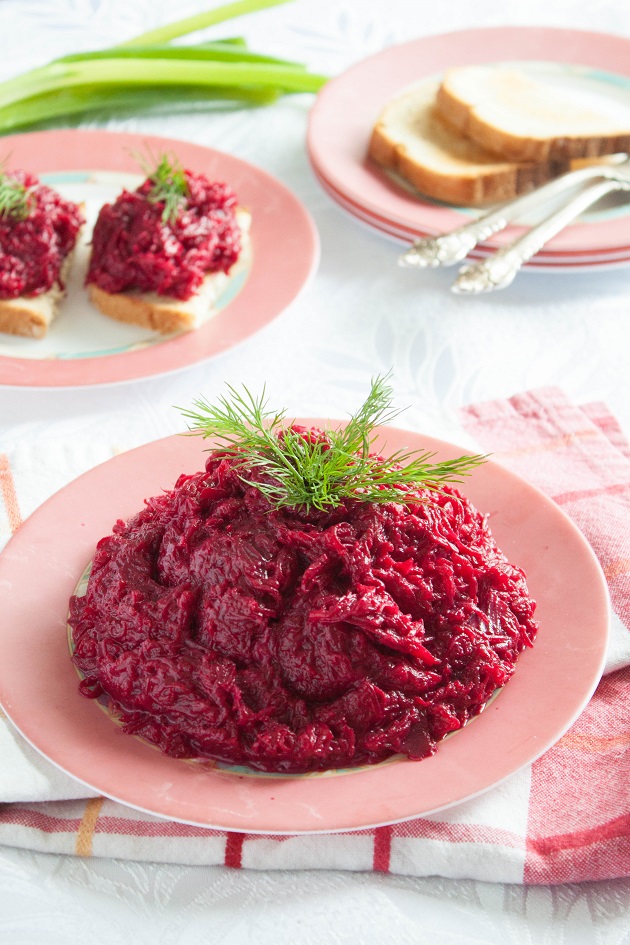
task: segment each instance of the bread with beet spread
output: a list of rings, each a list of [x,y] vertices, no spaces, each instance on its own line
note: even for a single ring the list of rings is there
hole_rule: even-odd
[[[373,129],[368,149],[370,157],[380,166],[397,173],[422,193],[433,199],[456,205],[476,206],[509,200],[546,182],[567,168],[566,162],[518,162],[504,159],[463,135],[444,120],[437,108],[439,81],[431,80],[407,90],[387,103]]]
[[[442,739],[480,713],[496,691],[509,681],[521,652],[533,643],[538,628],[524,574],[498,549],[483,514],[451,486],[418,494],[408,502],[375,503],[352,497],[325,509],[274,505],[255,484],[270,477],[221,450],[210,451],[204,471],[179,477],[173,489],[146,500],[144,508],[97,543],[85,595],[73,595],[69,607],[74,663],[81,675],[80,692],[102,704],[127,733],[138,736],[173,757],[212,760],[268,772],[292,774],[377,764],[399,753],[415,761],[433,755]],[[293,433],[327,445],[322,430],[293,427]]]
[[[93,233],[91,258],[86,281],[91,302],[104,314],[119,321],[131,323],[166,334],[197,329],[214,314],[216,301],[235,275],[246,266],[251,252],[249,232],[251,219],[249,211],[238,206],[236,194],[227,184],[210,181],[205,175],[181,169],[164,158],[154,172],[133,192],[125,190],[114,202],[101,208]]]
[[[0,329],[2,333],[38,339],[45,336],[58,311],[59,305],[65,293],[67,278],[74,250],[84,221],[81,207],[65,199],[53,189],[45,185],[33,174],[18,170],[0,175]]]
[[[251,256],[249,233],[251,215],[245,209],[238,209],[236,216],[241,235],[241,247],[238,259],[227,272],[218,271],[207,274],[190,298],[184,299],[160,295],[156,292],[129,291],[116,293],[107,292],[94,283],[88,289],[90,300],[104,314],[116,320],[131,323],[165,334],[197,329],[214,314],[216,301],[237,273],[243,270]]]

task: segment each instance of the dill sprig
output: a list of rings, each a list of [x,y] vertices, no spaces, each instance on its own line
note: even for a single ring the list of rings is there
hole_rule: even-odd
[[[11,220],[18,222],[27,219],[31,212],[33,205],[31,190],[15,178],[0,170],[0,219]]]
[[[174,223],[180,208],[189,195],[188,183],[185,172],[175,157],[164,152],[157,161],[151,156],[151,164],[141,155],[137,155],[136,158],[152,185],[147,197],[150,202],[156,204],[163,203],[162,223]]]
[[[233,455],[241,468],[243,481],[262,492],[274,508],[285,506],[322,510],[337,507],[348,499],[372,503],[420,501],[419,489],[437,490],[446,483],[458,483],[486,459],[482,455],[466,455],[450,460],[434,462],[435,452],[399,450],[387,458],[372,453],[376,437],[374,427],[391,421],[399,412],[391,408],[392,392],[387,375],[373,378],[367,399],[345,425],[326,430],[324,436],[298,429],[285,422],[286,412],[268,409],[264,387],[261,396],[255,396],[244,386],[241,392],[227,384],[229,395],[219,397],[215,405],[202,398],[194,400],[192,408],[181,411],[190,424],[188,432],[215,440],[218,448]]]

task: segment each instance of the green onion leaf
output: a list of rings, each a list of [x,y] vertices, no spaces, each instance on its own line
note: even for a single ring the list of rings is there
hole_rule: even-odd
[[[187,35],[239,16],[259,11],[259,10],[289,2],[289,0],[237,0],[237,2],[227,4],[206,12],[189,17],[144,33],[124,42],[120,46],[133,46],[167,42],[182,35]]]
[[[118,108],[159,108],[177,101],[225,105],[229,103],[250,105],[267,104],[283,94],[317,92],[327,80],[326,76],[311,73],[301,64],[247,50],[242,36],[191,45],[169,45],[171,39],[223,21],[231,17],[273,6],[289,0],[240,0],[147,33],[109,49],[69,54],[0,84],[0,134],[42,122],[47,125],[67,116]]]
[[[303,70],[304,66],[296,62],[253,52],[232,43],[217,42],[215,43],[206,43],[193,46],[171,46],[164,44],[128,47],[118,47],[102,50],[94,50],[69,54],[54,60],[55,64],[73,63],[103,59],[175,59],[186,60],[267,63],[285,66]]]

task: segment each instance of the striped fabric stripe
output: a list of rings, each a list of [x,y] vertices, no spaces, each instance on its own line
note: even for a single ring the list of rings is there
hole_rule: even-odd
[[[93,848],[93,838],[98,818],[105,798],[101,797],[87,799],[83,817],[77,831],[75,850],[77,855],[83,857],[87,857],[92,856]]]
[[[225,866],[233,868],[241,868],[242,864],[243,845],[245,840],[246,835],[242,833],[233,832],[227,834],[225,846],[225,858],[224,862]]]
[[[4,454],[0,454],[0,490],[11,533],[14,534],[22,523],[22,519],[19,508],[11,467],[8,457]]]
[[[385,826],[374,829],[374,842],[373,869],[377,872],[387,873],[390,869],[391,848],[393,828],[389,826]]]

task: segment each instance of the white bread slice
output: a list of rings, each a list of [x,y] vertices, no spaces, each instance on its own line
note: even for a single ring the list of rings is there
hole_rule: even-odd
[[[520,71],[491,65],[454,68],[446,71],[438,92],[437,107],[440,115],[462,134],[506,160],[541,162],[600,156],[630,150],[630,109],[619,105],[619,101],[581,97],[578,91],[555,87],[548,81],[539,81]]]
[[[20,297],[13,299],[0,299],[0,332],[18,336],[40,339],[44,337],[58,312],[60,303],[65,294],[66,278],[70,268],[73,252],[65,258],[60,271],[60,280],[51,287],[47,292],[37,295]]]
[[[504,161],[476,143],[465,137],[442,120],[435,107],[439,81],[428,80],[405,91],[386,105],[373,129],[369,146],[369,155],[381,166],[396,171],[422,193],[434,199],[462,206],[476,206],[509,200],[544,183],[564,170],[565,165],[553,163],[540,164]]]
[[[247,265],[251,256],[251,241],[249,233],[251,221],[250,211],[238,207],[235,218],[241,231],[241,250],[237,260],[228,273],[221,272],[209,273],[204,279],[199,289],[190,299],[184,300],[152,293],[130,291],[122,293],[110,294],[92,283],[88,288],[90,301],[104,314],[116,320],[133,324],[165,334],[195,330],[207,321],[215,313],[214,304],[233,277]]]

